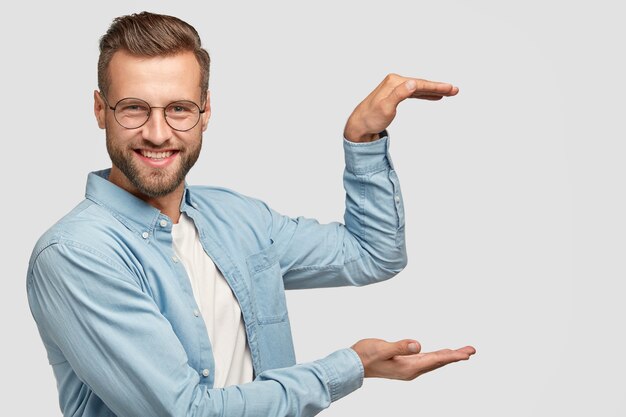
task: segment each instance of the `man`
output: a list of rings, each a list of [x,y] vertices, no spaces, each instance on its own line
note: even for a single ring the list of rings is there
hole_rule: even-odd
[[[89,174],[85,200],[41,237],[34,249],[29,266],[27,282],[29,302],[57,380],[61,407],[65,416],[311,416],[361,386],[363,377],[410,379],[451,362],[467,359],[475,352],[472,347],[421,354],[419,342],[409,339],[393,343],[368,338],[315,362],[296,365],[283,289],[367,284],[390,278],[405,266],[404,216],[398,181],[387,154],[387,127],[394,117],[397,104],[409,97],[436,100],[459,92],[453,85],[389,75],[352,113],[344,130],[346,207],[345,224],[321,225],[311,219],[282,217],[259,201],[222,188],[186,186],[185,177],[198,158],[211,111],[208,87],[209,59],[194,28],[174,17],[145,13],[117,18],[101,40],[98,73],[99,91],[94,92],[94,111],[99,127],[106,130],[106,143],[113,167]]]

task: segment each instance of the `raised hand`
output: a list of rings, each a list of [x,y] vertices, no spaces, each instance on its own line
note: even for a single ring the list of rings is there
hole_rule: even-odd
[[[404,380],[412,380],[421,375],[454,362],[468,359],[477,352],[471,345],[454,350],[446,349],[420,354],[421,346],[418,341],[406,339],[396,342],[389,342],[379,339],[363,339],[351,347],[359,355],[365,370],[365,377],[373,377]]]
[[[460,90],[451,84],[401,76],[396,74],[389,74],[353,111],[346,124],[344,131],[344,136],[347,140],[355,142],[366,142],[378,139],[378,134],[389,126],[395,117],[398,104],[408,98],[414,98],[430,100],[439,100],[445,96],[455,96]]]

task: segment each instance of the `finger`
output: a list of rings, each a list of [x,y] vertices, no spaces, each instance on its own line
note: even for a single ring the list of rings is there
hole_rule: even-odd
[[[448,83],[432,82],[432,81],[417,79],[409,79],[395,87],[390,93],[388,97],[384,101],[387,108],[395,108],[402,101],[410,97],[434,101],[441,100],[444,96],[448,97],[458,94],[459,88]]]
[[[409,339],[406,339],[388,344],[388,348],[385,353],[385,358],[391,358],[395,356],[399,356],[414,355],[421,351],[421,346],[419,342],[415,340]]]
[[[417,81],[413,79],[409,79],[393,88],[386,99],[384,100],[388,106],[396,107],[399,103],[413,95],[417,89]]]
[[[404,355],[413,355],[419,353],[421,350],[421,345],[418,341],[414,340],[405,340],[404,343],[404,353],[401,354]]]
[[[476,349],[474,347],[470,346],[465,346],[465,347],[458,349],[457,350],[457,351],[465,353],[469,355],[470,356],[475,354],[476,353]]]
[[[459,88],[449,83],[435,82],[427,80],[415,79],[415,83],[416,83],[414,91],[417,93],[430,94],[436,95],[451,96],[458,94]]]
[[[427,359],[437,366],[433,370],[439,367],[444,366],[451,363],[456,362],[463,360],[468,360],[473,353],[468,349],[462,348],[456,350],[444,349],[428,353],[423,357],[430,356]],[[470,347],[472,350],[474,349]]]
[[[440,100],[444,97],[440,95],[431,95],[421,94],[419,95],[413,95],[409,98],[423,99],[425,100],[436,101]]]
[[[437,351],[425,353],[421,353],[413,356],[395,356],[392,361],[387,361],[386,365],[388,364],[391,370],[387,370],[386,375],[396,375],[397,379],[412,380],[419,376],[455,362],[469,359],[470,355],[470,351],[465,351],[466,347],[458,350],[444,349]]]
[[[411,373],[413,378],[423,374],[434,370],[455,362],[469,359],[470,355],[469,352],[467,352],[456,350],[444,349],[442,350],[416,355],[417,357],[413,363],[413,358],[409,357],[403,357],[408,361],[412,361],[414,366]]]

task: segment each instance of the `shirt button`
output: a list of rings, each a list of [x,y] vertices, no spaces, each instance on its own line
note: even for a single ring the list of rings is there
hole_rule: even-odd
[[[400,202],[400,198],[401,197],[397,196],[396,195],[395,200],[398,204]]]
[[[193,313],[195,317],[199,317],[200,315],[200,311],[196,309],[193,312]]]
[[[143,238],[146,239],[149,237],[149,233],[147,232],[143,232],[142,235]]]
[[[179,261],[179,260],[176,256],[172,256],[172,258],[171,258],[174,263],[178,263]]]
[[[166,227],[167,225],[167,221],[163,219],[160,222],[160,226],[162,227]]]
[[[207,369],[205,369],[202,371],[202,375],[205,377],[208,377],[210,373],[211,372]]]
[[[199,207],[198,206],[198,205],[195,201],[190,204],[195,208]]]

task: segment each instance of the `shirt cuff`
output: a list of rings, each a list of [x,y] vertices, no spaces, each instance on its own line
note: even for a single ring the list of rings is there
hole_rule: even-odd
[[[357,353],[352,348],[347,348],[335,352],[323,359],[316,361],[326,373],[327,378],[326,382],[328,386],[332,402],[340,399],[354,391],[362,386],[364,377],[364,369],[361,361]]]
[[[390,168],[393,169],[393,165],[388,154],[389,144],[389,136],[386,131],[383,131],[380,138],[371,142],[351,142],[344,138],[344,150],[346,169],[353,174],[358,175],[369,174]]]

